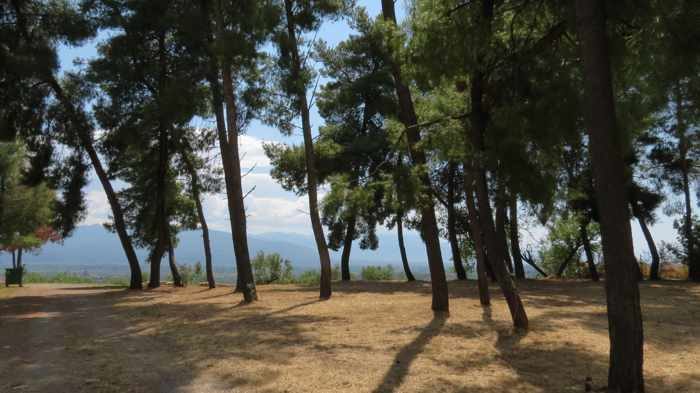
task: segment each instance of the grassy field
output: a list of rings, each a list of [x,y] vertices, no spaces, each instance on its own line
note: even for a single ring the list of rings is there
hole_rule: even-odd
[[[507,309],[493,286],[494,305],[487,311],[479,306],[475,283],[450,282],[451,312],[448,318],[431,313],[429,283],[367,282],[336,284],[333,299],[319,302],[315,288],[289,285],[259,286],[261,302],[241,306],[230,288],[207,289],[202,287],[170,288],[135,293],[114,287],[56,284],[35,284],[8,292],[0,290],[0,348],[4,361],[0,363],[0,391],[45,392],[67,391],[104,392],[477,392],[583,392],[586,377],[592,378],[595,390],[605,386],[608,344],[603,288],[589,282],[563,282],[546,280],[520,283],[532,328],[527,334],[512,332]],[[645,369],[649,392],[700,392],[700,286],[680,282],[642,283],[646,344]]]

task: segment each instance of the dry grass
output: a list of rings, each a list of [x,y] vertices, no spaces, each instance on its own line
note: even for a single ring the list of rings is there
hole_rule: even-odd
[[[520,283],[532,328],[526,335],[511,332],[507,310],[496,289],[492,287],[493,308],[485,313],[479,305],[474,283],[451,282],[451,316],[435,317],[430,310],[429,283],[364,283],[336,284],[333,299],[320,303],[315,289],[291,286],[260,286],[261,302],[240,306],[228,287],[210,291],[200,287],[137,292],[80,286],[35,285],[13,293],[12,298],[0,299],[0,355],[8,361],[0,362],[0,391],[55,392],[61,391],[120,392],[392,392],[583,392],[585,378],[590,376],[597,388],[605,384],[608,344],[603,289],[598,285],[584,282],[533,281]],[[700,393],[700,286],[671,282],[642,285],[645,318],[647,391]]]

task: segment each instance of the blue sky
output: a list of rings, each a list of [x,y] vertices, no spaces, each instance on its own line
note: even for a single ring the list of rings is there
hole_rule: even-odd
[[[291,232],[301,234],[312,235],[306,212],[308,210],[306,196],[300,197],[285,191],[270,178],[270,164],[262,150],[262,144],[270,141],[296,144],[302,142],[299,134],[288,137],[281,135],[276,129],[254,121],[240,140],[243,171],[254,168],[243,180],[245,190],[255,189],[246,199],[246,207],[248,215],[248,228],[251,233],[280,232]],[[93,175],[87,188],[88,214],[84,224],[99,224],[107,221],[109,214],[109,207],[103,191]],[[228,214],[224,195],[208,195],[204,202],[206,214],[211,228],[229,231]],[[95,45],[102,36],[80,47],[61,47],[59,51],[60,62],[63,70],[74,69],[73,63],[75,59],[90,59],[97,55]],[[319,32],[318,37],[333,46],[348,36],[350,32],[346,22],[326,23]],[[672,220],[659,212],[660,221],[652,228],[656,241],[675,241],[675,231],[672,226]],[[544,229],[533,221],[524,226],[522,236],[525,243],[536,243],[545,233]],[[643,236],[635,221],[632,225],[636,251],[638,255],[647,251]],[[365,6],[370,15],[379,15],[381,3],[375,0],[359,0],[359,4]],[[312,126],[315,131],[323,121],[312,107]],[[398,18],[402,18],[406,13],[406,4],[400,0],[396,2]]]

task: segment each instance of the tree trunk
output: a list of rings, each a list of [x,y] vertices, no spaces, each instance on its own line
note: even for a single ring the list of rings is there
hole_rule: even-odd
[[[350,281],[351,277],[349,264],[352,245],[355,235],[355,227],[356,221],[354,215],[348,222],[347,225],[345,238],[343,244],[343,249],[341,257],[341,277],[342,281]]]
[[[240,161],[238,146],[238,128],[236,100],[230,64],[224,55],[223,63],[220,69],[215,56],[209,47],[208,54],[210,61],[208,76],[209,82],[212,88],[212,102],[214,106],[217,125],[217,135],[222,157],[229,215],[237,272],[237,284],[236,291],[243,293],[244,302],[249,303],[258,299],[250,259],[247,237],[246,219],[242,187]],[[207,0],[203,0],[202,5],[207,39],[210,45],[214,44],[211,32]],[[223,36],[223,16],[218,8],[215,12],[217,19],[216,27],[218,37]],[[225,104],[227,126],[224,122],[223,101]],[[219,84],[218,75],[220,70],[222,75],[222,85]]]
[[[397,230],[398,242],[404,271],[407,281],[415,281],[415,277],[413,275],[409,265],[404,241],[403,232],[402,214],[398,214],[396,222]]]
[[[12,264],[13,268],[17,268],[16,261],[16,255],[14,250],[10,252],[12,256]]]
[[[586,257],[587,263],[592,281],[597,282],[599,281],[599,275],[596,267],[589,236],[588,237],[587,225],[583,222],[580,227],[580,232],[581,242],[583,246]]]
[[[130,289],[143,289],[142,273],[137,256],[135,252],[129,235],[126,229],[123,212],[115,191],[94,147],[92,135],[88,129],[88,123],[86,119],[78,113],[72,102],[65,95],[61,86],[52,74],[48,74],[46,79],[60,103],[64,107],[71,117],[71,122],[75,125],[80,142],[87,153],[93,167],[107,197],[112,213],[114,228],[118,236],[128,262],[130,270]]]
[[[510,246],[511,246],[515,275],[516,279],[525,279],[525,272],[519,242],[519,229],[518,216],[517,195],[511,194],[509,201],[509,222]]]
[[[626,169],[622,139],[615,124],[616,118],[606,27],[605,2],[601,0],[576,0],[576,22],[580,42],[586,100],[586,125],[589,136],[596,195],[600,216],[604,260],[606,272],[606,288],[610,343],[610,361],[608,379],[608,392],[644,393],[643,362],[643,329],[637,275],[638,270],[633,248],[626,188],[629,181],[625,173]]]
[[[203,240],[203,245],[205,256],[205,267],[207,280],[209,288],[212,289],[216,287],[213,271],[210,236],[208,226],[201,202],[201,195],[199,181],[199,177],[189,156],[189,152],[184,152],[182,156],[191,180],[192,197],[195,203],[199,223],[201,227]]]
[[[504,262],[509,273],[513,274],[514,271],[513,264],[508,248],[506,236],[506,210],[507,208],[504,195],[502,191],[499,191],[496,200],[496,232],[499,244],[501,244],[503,250]],[[497,187],[502,190],[502,184]]]
[[[327,299],[331,297],[331,266],[330,257],[319,213],[317,190],[318,186],[318,178],[311,126],[309,108],[305,89],[301,88],[296,93],[302,120],[302,126],[304,142],[305,159],[307,174],[307,184],[309,204],[309,214],[320,260],[321,269],[320,290],[320,299]],[[292,70],[292,78],[296,81],[301,79],[302,66],[298,48],[296,29],[292,6],[292,0],[284,0],[285,6],[288,38],[291,52]]]
[[[569,253],[562,263],[560,265],[557,271],[556,276],[558,278],[562,277],[564,273],[566,268],[571,261],[574,257],[580,248],[581,246],[580,244],[576,244],[569,252]]]
[[[169,157],[168,144],[169,140],[168,135],[168,121],[164,112],[164,106],[160,95],[164,93],[167,74],[167,69],[165,49],[165,34],[161,31],[158,37],[159,65],[158,88],[159,94],[157,98],[158,116],[158,160],[156,186],[156,207],[155,224],[157,227],[157,242],[151,255],[151,273],[149,283],[149,288],[156,288],[160,286],[160,267],[162,258],[170,241],[169,236],[168,198],[166,188],[166,180],[168,175]]]
[[[490,301],[489,284],[487,274],[487,264],[480,223],[474,200],[473,177],[466,172],[469,166],[465,165],[465,178],[464,180],[465,196],[468,212],[468,218],[471,236],[475,247],[476,261],[476,266],[478,285],[480,300],[482,306],[490,306]]]
[[[638,222],[643,233],[649,249],[652,260],[650,267],[650,273],[649,280],[655,281],[660,279],[660,258],[659,253],[651,233],[649,229],[643,216],[639,215],[637,218]]]
[[[474,159],[470,168],[474,175],[477,202],[481,227],[485,235],[486,245],[489,261],[508,305],[515,329],[527,329],[529,324],[526,312],[512,276],[508,272],[505,262],[504,247],[494,226],[492,211],[489,199],[489,193],[485,169],[482,160]],[[471,103],[471,111],[469,133],[467,140],[471,140],[472,148],[480,154],[485,153],[484,135],[487,129],[487,122],[488,116],[483,102],[485,78],[481,70],[474,70],[471,79],[470,93]],[[485,31],[484,42],[489,42],[491,38],[491,21],[493,17],[494,0],[483,0],[482,14]]]
[[[23,260],[22,262],[23,256],[23,249],[21,248],[20,247],[17,251],[17,268],[22,268],[23,266]]]
[[[169,266],[171,270],[171,274],[173,278],[173,285],[177,287],[185,286],[183,284],[182,278],[177,267],[175,255],[171,239],[168,242],[168,252]]]
[[[687,158],[689,146],[686,133],[686,126],[684,118],[682,96],[679,87],[676,96],[676,109],[677,131],[679,142],[680,165],[684,198],[684,223],[683,227],[686,240],[686,252],[689,271],[688,279],[692,281],[700,282],[700,258],[696,253],[695,239],[693,230],[692,213],[692,207],[690,194],[689,163]]]
[[[453,259],[453,263],[456,275],[459,280],[466,280],[467,276],[466,271],[462,262],[459,245],[456,226],[455,197],[456,177],[457,165],[454,163],[450,163],[449,166],[447,199],[446,202],[447,214],[448,224],[447,222],[448,235]]]
[[[448,289],[440,246],[439,235],[433,202],[431,196],[425,196],[426,200],[421,202],[421,227],[425,242],[428,261],[431,278],[432,292],[432,310],[437,311],[449,311]],[[400,66],[390,58],[389,61],[399,104],[399,118],[405,128],[409,149],[410,157],[414,166],[420,168],[426,166],[427,160],[423,151],[418,148],[421,138],[414,106],[409,87],[403,81]],[[382,12],[384,20],[396,26],[396,20],[393,0],[382,0]],[[424,171],[420,175],[421,185],[428,190],[432,189],[428,173]]]

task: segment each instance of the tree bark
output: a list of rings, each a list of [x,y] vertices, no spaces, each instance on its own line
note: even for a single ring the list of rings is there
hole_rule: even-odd
[[[184,286],[183,283],[182,278],[180,274],[177,266],[175,257],[174,248],[172,244],[172,240],[168,240],[168,252],[169,266],[171,270],[171,274],[173,278],[173,286],[180,287]]]
[[[599,210],[606,278],[605,282],[607,299],[610,343],[610,361],[608,379],[608,392],[644,393],[643,362],[643,329],[637,276],[638,270],[633,248],[626,188],[629,182],[624,157],[623,143],[617,129],[614,98],[606,27],[605,4],[604,0],[576,0],[576,21],[581,50],[586,101],[585,119],[588,132],[597,201]]]
[[[525,279],[525,272],[519,242],[519,229],[518,214],[517,197],[515,194],[511,194],[509,201],[509,225],[510,243],[514,267],[515,277],[518,279]]]
[[[296,93],[302,120],[302,126],[304,142],[305,160],[307,172],[307,182],[309,205],[309,214],[320,260],[321,269],[320,288],[320,299],[329,299],[332,293],[331,284],[331,266],[330,257],[319,213],[317,189],[318,185],[318,178],[309,111],[305,88],[300,85]],[[292,0],[284,0],[285,8],[288,38],[290,47],[292,67],[292,77],[296,84],[301,80],[301,71],[302,66],[298,48],[298,43],[296,33],[296,24],[293,13]]]
[[[347,223],[346,233],[343,244],[343,249],[341,257],[341,277],[342,281],[351,281],[350,267],[349,266],[351,250],[355,235],[355,228],[356,220],[354,215]]]
[[[649,280],[655,281],[660,279],[660,256],[657,248],[651,233],[645,220],[643,216],[640,215],[636,217],[641,228],[648,246],[652,260],[650,267],[650,273]]]
[[[678,86],[676,96],[676,108],[677,132],[679,144],[680,165],[684,198],[684,223],[683,227],[686,240],[686,253],[688,261],[689,273],[688,279],[692,281],[700,282],[700,258],[696,253],[695,238],[693,230],[692,213],[692,206],[690,194],[689,164],[687,156],[688,154],[689,144],[686,132],[686,126],[684,118],[682,95]]]
[[[586,224],[582,223],[580,226],[580,234],[581,242],[583,246],[589,271],[592,281],[598,282],[600,278],[595,263],[594,257],[591,246]]]
[[[475,247],[476,261],[476,267],[480,302],[482,306],[490,306],[490,301],[489,284],[487,274],[487,264],[480,223],[479,222],[479,214],[476,209],[474,198],[473,177],[467,171],[468,165],[465,165],[465,196],[468,212],[468,218],[471,236]]]
[[[513,278],[508,272],[505,262],[505,250],[494,225],[490,202],[485,168],[481,160],[477,158],[472,161],[471,169],[474,174],[475,185],[480,223],[485,235],[486,245],[489,260],[494,273],[508,305],[515,329],[527,329],[529,324],[527,315]],[[487,123],[488,115],[484,106],[483,100],[485,84],[485,76],[481,70],[472,71],[470,88],[471,108],[469,134],[467,140],[471,141],[473,149],[481,154],[485,152],[484,135],[487,129]],[[485,29],[485,43],[491,40],[491,23],[494,7],[493,0],[483,0],[482,7],[482,16]]]
[[[449,312],[449,306],[448,289],[439,240],[439,233],[434,208],[434,203],[428,194],[420,204],[421,219],[421,227],[425,242],[428,261],[431,278],[432,292],[432,309],[436,311]],[[388,58],[390,65],[399,106],[399,118],[405,129],[411,159],[414,166],[420,168],[426,166],[427,160],[424,152],[417,147],[421,140],[420,130],[418,128],[418,122],[409,87],[403,81],[400,66],[392,58]],[[382,0],[382,14],[384,20],[396,26],[396,20],[393,0]],[[432,189],[428,173],[424,171],[420,175],[421,185],[427,190]]]
[[[156,187],[156,208],[155,223],[157,230],[157,242],[151,255],[150,264],[151,271],[149,283],[149,288],[156,288],[160,286],[160,266],[163,255],[170,241],[169,236],[168,198],[166,194],[166,179],[168,174],[169,158],[168,141],[168,124],[161,95],[164,94],[167,71],[165,40],[165,32],[160,32],[158,39],[159,74],[158,77],[158,95],[156,99],[158,112],[158,157]]]
[[[456,275],[459,280],[466,280],[467,276],[466,271],[462,262],[457,233],[456,223],[455,200],[456,175],[457,167],[456,163],[450,163],[448,170],[448,187],[446,204],[448,224],[447,222],[448,235],[451,248],[453,263]]]
[[[46,81],[51,87],[58,100],[68,113],[76,128],[80,144],[87,153],[93,167],[107,197],[112,213],[114,228],[118,236],[128,262],[130,270],[130,289],[143,289],[142,273],[137,256],[134,249],[124,221],[123,211],[113,187],[95,149],[92,136],[88,129],[88,123],[84,116],[81,116],[73,104],[64,93],[63,89],[53,75],[49,74],[46,78]]]
[[[22,268],[23,266],[23,260],[22,262],[23,256],[23,249],[21,248],[20,247],[17,251],[17,268]]]
[[[499,190],[496,200],[496,233],[498,237],[498,241],[501,245],[503,249],[504,262],[509,273],[513,274],[514,271],[513,264],[508,248],[506,236],[506,211],[507,207],[505,202],[504,193]],[[497,187],[502,189],[502,184]]]
[[[556,275],[557,279],[562,277],[564,273],[566,268],[578,251],[582,245],[577,243],[569,252],[569,253],[562,263],[560,265],[557,271]]]
[[[13,250],[10,252],[12,257],[12,264],[13,268],[17,268],[16,261],[16,255],[14,250]]]
[[[201,201],[201,194],[199,182],[199,177],[189,156],[189,152],[184,152],[182,156],[191,180],[192,197],[195,203],[199,223],[201,227],[203,240],[203,245],[205,256],[205,268],[208,285],[211,290],[216,287],[215,281],[213,273],[213,268],[210,237],[208,226]]]
[[[415,281],[415,278],[412,273],[408,260],[404,241],[403,232],[402,213],[398,214],[396,222],[397,229],[398,243],[402,261],[404,272],[408,282]]]
[[[236,100],[230,66],[229,62],[224,58],[224,62],[220,68],[212,49],[208,47],[207,52],[210,64],[207,77],[212,89],[212,97],[217,125],[217,135],[222,157],[229,215],[237,272],[237,286],[236,291],[242,292],[244,302],[249,303],[258,299],[251,265],[247,238],[246,219],[242,188],[239,151],[238,146],[238,126]],[[210,47],[214,42],[212,35],[207,0],[202,0],[202,8],[207,38]],[[216,27],[218,36],[223,36],[223,16],[220,9],[215,10],[217,20]],[[223,104],[225,100],[226,114],[226,125],[224,121],[224,113]],[[217,78],[220,70],[222,77],[222,86]]]

